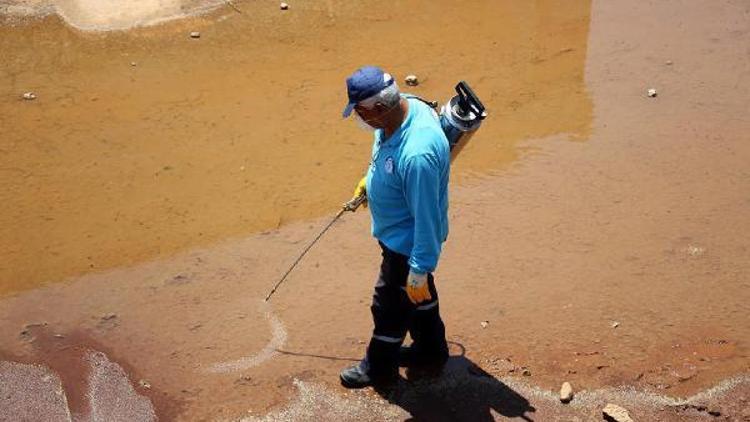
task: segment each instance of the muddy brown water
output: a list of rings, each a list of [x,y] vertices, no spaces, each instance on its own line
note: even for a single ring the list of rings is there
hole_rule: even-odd
[[[124,33],[90,34],[70,30],[53,18],[2,29],[2,51],[18,51],[20,42],[58,52],[56,58],[27,52],[23,59],[60,72],[54,80],[14,61],[1,62],[16,74],[12,87],[3,86],[3,151],[10,190],[1,193],[24,207],[3,212],[3,239],[8,239],[11,280],[0,304],[0,354],[5,359],[72,367],[82,349],[101,350],[126,369],[138,393],[149,397],[165,420],[235,420],[244,415],[270,415],[269,420],[288,420],[278,410],[324,411],[353,399],[366,413],[374,393],[348,394],[336,385],[338,370],[360,357],[370,332],[369,299],[379,257],[364,213],[347,214],[305,259],[270,304],[286,332],[281,350],[258,366],[235,365],[255,361],[277,336],[259,301],[350,191],[367,160],[368,136],[338,117],[343,103],[343,78],[360,62],[379,62],[399,77],[416,72],[425,81],[415,92],[445,99],[459,72],[488,100],[491,117],[456,163],[452,187],[451,234],[436,275],[452,353],[482,368],[473,372],[498,389],[511,388],[538,409],[532,420],[595,419],[606,400],[624,404],[638,420],[705,420],[712,417],[693,408],[668,408],[669,397],[685,397],[749,372],[750,288],[748,190],[750,79],[748,5],[741,1],[698,1],[692,8],[677,0],[651,3],[576,3],[476,2],[472,14],[449,2],[401,2],[384,11],[373,2],[294,4],[290,14],[280,14],[276,4],[241,14],[232,10]],[[432,402],[379,404],[385,421],[397,405],[418,419],[430,404],[452,416],[453,390],[436,387]],[[497,37],[463,44],[465,61],[449,61],[442,35],[457,25]],[[720,398],[732,405],[720,409],[730,420],[748,416],[747,385]],[[554,394],[563,379],[571,382],[584,401],[560,408]],[[55,238],[60,261],[30,252]],[[77,408],[76,376],[59,370]],[[480,406],[462,414],[496,417],[479,396]],[[34,103],[17,100],[26,89],[39,93]],[[659,89],[656,100],[644,96],[648,87]],[[304,396],[321,385],[327,394]],[[191,30],[201,30],[200,41],[187,37]],[[621,386],[626,393],[611,395],[607,389]],[[149,381],[151,391],[138,387],[138,379]],[[65,117],[88,129],[61,124]],[[103,144],[117,133],[119,144]],[[390,45],[372,42],[380,34]],[[216,373],[217,364],[234,370]],[[91,151],[90,162],[76,158]],[[81,259],[84,248],[94,261]],[[70,345],[69,354],[53,353]]]
[[[91,33],[73,30],[54,16],[0,27],[0,170],[4,188],[0,194],[0,291],[6,294],[84,273],[134,263],[234,236],[240,236],[330,212],[347,199],[368,162],[369,136],[339,117],[345,101],[344,78],[358,66],[369,63],[380,64],[399,78],[415,72],[423,83],[411,92],[445,102],[457,80],[468,80],[489,107],[492,116],[457,163],[454,175],[501,168],[520,154],[516,141],[566,132],[578,139],[587,138],[593,110],[583,82],[590,2],[578,1],[561,8],[556,2],[476,2],[468,6],[451,1],[398,3],[386,8],[367,2],[303,2],[284,14],[275,6],[248,3],[242,15],[227,7],[209,16],[125,32]],[[25,102],[18,98],[26,91],[36,92],[38,100]],[[187,36],[194,29],[203,32],[199,40]]]

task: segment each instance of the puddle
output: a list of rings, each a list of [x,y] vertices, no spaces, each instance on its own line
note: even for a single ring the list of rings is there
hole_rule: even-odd
[[[0,193],[0,295],[92,271],[126,265],[332,212],[348,197],[368,162],[369,136],[339,116],[345,100],[344,79],[356,66],[378,63],[400,78],[415,72],[423,82],[411,92],[446,102],[457,80],[468,80],[489,108],[490,117],[456,162],[453,181],[503,168],[523,154],[515,145],[519,140],[564,133],[581,140],[588,136],[592,106],[583,81],[590,9],[589,1],[569,3],[496,1],[460,6],[449,0],[424,1],[381,7],[378,2],[302,2],[282,13],[275,3],[236,2],[240,13],[228,7],[214,13],[153,27],[106,33],[76,31],[55,16],[0,27],[0,53],[13,59],[0,62],[0,127],[0,174],[5,188]],[[91,22],[112,18],[111,2],[59,2],[69,19],[75,10]],[[119,11],[115,18],[128,20],[133,9],[153,10],[156,2],[141,1]],[[23,102],[20,95],[31,90],[38,98]],[[200,30],[201,39],[191,39],[189,33]],[[158,2],[170,11],[174,3]]]

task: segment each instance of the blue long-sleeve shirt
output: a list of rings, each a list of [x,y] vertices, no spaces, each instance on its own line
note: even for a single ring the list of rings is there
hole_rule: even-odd
[[[434,271],[437,265],[442,245],[448,235],[448,186],[450,167],[450,154],[448,142],[432,109],[418,99],[408,98],[409,109],[402,126],[387,139],[383,139],[382,129],[375,132],[371,163],[367,176],[367,193],[372,219],[372,234],[390,249],[409,257],[409,265],[414,272],[421,274]]]

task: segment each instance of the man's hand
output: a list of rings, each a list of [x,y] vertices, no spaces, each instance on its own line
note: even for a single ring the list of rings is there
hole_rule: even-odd
[[[428,280],[428,274],[417,274],[411,271],[410,270],[407,281],[406,291],[409,298],[412,303],[417,304],[432,299],[429,289]]]
[[[353,195],[351,202],[360,197],[365,197],[366,199],[366,176],[360,180],[355,189]],[[361,205],[365,208],[367,208],[367,201],[365,200]]]

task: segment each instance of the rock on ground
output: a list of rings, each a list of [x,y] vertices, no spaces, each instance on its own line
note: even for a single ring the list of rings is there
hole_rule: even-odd
[[[633,420],[630,416],[627,410],[615,404],[609,403],[604,408],[602,411],[605,418],[605,420],[616,422],[633,422]]]

